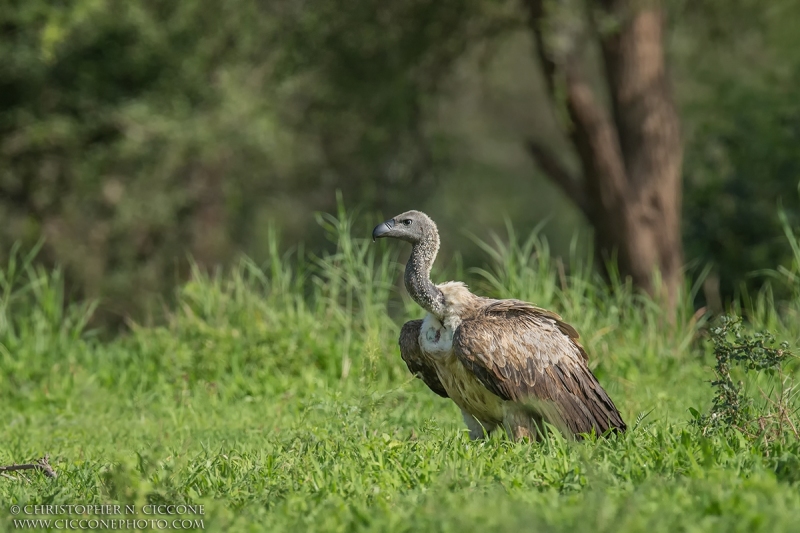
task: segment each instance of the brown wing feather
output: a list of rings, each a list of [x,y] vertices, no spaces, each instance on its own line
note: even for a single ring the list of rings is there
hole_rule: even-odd
[[[423,381],[432,391],[441,396],[447,398],[448,394],[439,379],[438,375],[434,366],[423,354],[419,345],[419,336],[423,320],[413,320],[404,324],[401,330],[399,341],[401,355],[411,373]]]
[[[594,432],[601,434],[611,428],[624,432],[626,426],[614,404],[586,364],[586,353],[577,341],[578,333],[555,314],[517,300],[500,300],[487,304],[474,316],[460,324],[454,334],[453,347],[455,354],[491,392],[508,401],[541,400],[552,404],[562,420],[547,420],[556,425],[564,424],[575,434]],[[542,410],[541,415],[549,419],[546,412]]]
[[[522,312],[531,312],[553,320],[557,328],[572,341],[579,351],[584,361],[588,361],[588,355],[578,340],[580,336],[573,326],[563,321],[560,315],[554,312],[534,306],[526,302],[511,299],[507,300],[495,301],[494,306],[508,302],[504,305],[499,306],[500,310],[507,307],[514,309],[519,308],[525,310]]]

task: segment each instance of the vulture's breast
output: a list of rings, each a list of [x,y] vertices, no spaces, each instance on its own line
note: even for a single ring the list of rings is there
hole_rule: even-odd
[[[423,321],[420,332],[419,344],[422,349],[435,359],[440,359],[452,354],[453,329],[449,327],[445,327],[437,318],[429,314]]]
[[[503,400],[491,392],[476,378],[474,374],[465,367],[457,357],[451,356],[437,362],[437,372],[443,385],[449,396],[459,407],[467,411],[484,424],[497,424],[503,421]]]
[[[434,363],[441,382],[451,399],[461,408],[465,410],[482,422],[495,424],[501,422],[503,418],[503,400],[488,390],[461,362],[455,355],[452,347],[454,328],[443,325],[435,316],[429,315],[424,319],[421,329],[419,341],[421,349],[429,355]]]

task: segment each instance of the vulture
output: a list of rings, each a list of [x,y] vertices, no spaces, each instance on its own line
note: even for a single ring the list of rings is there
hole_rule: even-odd
[[[372,238],[395,238],[409,243],[413,246],[404,272],[404,284],[412,299],[428,313],[424,318],[405,323],[401,330],[399,341],[401,355],[409,370],[439,396],[451,399],[460,408],[471,439],[479,439],[502,427],[511,438],[540,440],[544,436],[545,422],[557,428],[569,438],[581,438],[585,434],[603,435],[612,432],[625,432],[626,425],[615,405],[587,365],[587,353],[578,341],[578,332],[556,314],[521,300],[484,298],[471,293],[463,282],[452,281],[435,285],[430,278],[430,271],[440,246],[437,226],[426,214],[412,209],[374,227]]]

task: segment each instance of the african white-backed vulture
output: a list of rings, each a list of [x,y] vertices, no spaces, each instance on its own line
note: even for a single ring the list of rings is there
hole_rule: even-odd
[[[556,314],[519,300],[497,300],[473,295],[462,282],[450,282],[434,285],[430,279],[430,271],[440,245],[436,224],[420,211],[408,211],[378,225],[373,232],[373,238],[396,238],[412,244],[412,251],[405,269],[404,281],[410,296],[428,312],[424,319],[408,321],[402,328],[399,341],[401,354],[409,369],[439,396],[451,398],[461,410],[472,439],[479,438],[502,426],[512,438],[540,438],[544,420],[570,436],[594,432],[599,435],[609,430],[623,432],[626,426],[614,404],[587,366],[587,354],[579,343],[577,331]]]

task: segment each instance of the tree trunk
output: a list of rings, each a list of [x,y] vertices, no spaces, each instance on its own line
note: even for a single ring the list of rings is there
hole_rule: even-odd
[[[529,142],[529,150],[547,176],[559,186],[582,211],[595,230],[596,250],[604,263],[614,258],[622,276],[630,278],[634,285],[662,298],[674,310],[683,282],[683,257],[680,226],[682,145],[678,118],[665,67],[663,39],[664,14],[655,3],[632,0],[606,0],[590,22],[599,43],[604,62],[610,109],[600,104],[582,72],[575,52],[559,59],[548,52],[544,32],[546,14],[542,0],[524,0],[537,46],[537,53],[553,98],[564,93],[571,123],[568,135],[580,159],[582,175],[576,178],[570,175],[558,159],[536,142]],[[598,17],[615,22],[614,29],[604,34],[596,30]],[[565,83],[564,91],[558,84]]]

